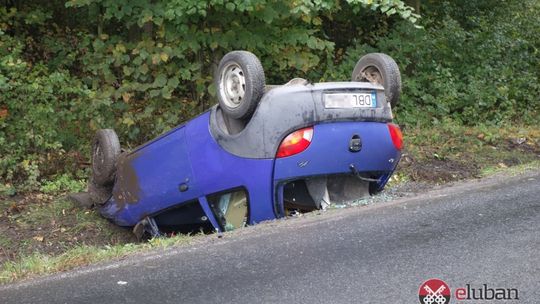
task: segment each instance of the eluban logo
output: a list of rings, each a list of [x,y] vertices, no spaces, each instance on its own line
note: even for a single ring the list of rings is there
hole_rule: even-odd
[[[455,295],[456,299],[461,300],[519,300],[519,296],[517,288],[490,288],[487,284],[483,284],[481,288],[473,288],[470,284],[466,284],[466,288],[457,288],[455,291]]]
[[[470,284],[466,284],[465,287],[455,288],[454,293],[455,299],[459,301],[456,303],[473,303],[479,299],[483,304],[486,300],[488,301],[507,300],[519,300],[519,292],[517,288],[496,288],[488,286],[488,284],[482,284],[481,287],[474,287]],[[421,304],[449,304],[450,302],[452,292],[448,284],[439,279],[434,278],[426,281],[419,287],[419,299]]]
[[[451,296],[451,292],[449,286],[443,281],[439,279],[429,279],[422,284],[419,289],[419,298],[421,304],[449,304]]]

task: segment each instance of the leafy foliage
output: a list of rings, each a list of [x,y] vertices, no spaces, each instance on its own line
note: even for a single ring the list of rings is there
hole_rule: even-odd
[[[424,9],[424,13],[432,18],[423,18],[423,28],[419,29],[401,21],[386,35],[373,44],[358,41],[356,45],[347,49],[346,59],[335,69],[326,70],[326,78],[335,79],[352,70],[357,58],[368,52],[379,51],[387,53],[397,60],[403,75],[403,90],[400,105],[396,112],[399,123],[429,125],[442,122],[446,117],[470,126],[483,123],[501,125],[513,123],[524,124],[536,124],[540,119],[540,38],[537,34],[540,30],[540,24],[536,15],[540,8],[540,3],[532,1],[504,1],[495,6],[491,1],[459,1],[437,3]]]
[[[248,49],[261,56],[271,81],[282,82],[295,74],[305,75],[331,59],[334,43],[325,33],[323,23],[344,12],[351,16],[366,14],[384,21],[394,14],[414,22],[417,17],[402,1],[378,1],[358,0],[336,1],[284,1],[272,0],[226,1],[222,0],[186,1],[71,0],[44,3],[37,1],[8,1],[13,6],[0,8],[0,87],[2,91],[0,107],[0,177],[9,184],[24,181],[22,189],[37,189],[43,178],[56,180],[64,185],[62,171],[77,175],[85,174],[77,170],[81,164],[87,163],[88,146],[95,129],[113,126],[127,146],[142,143],[214,104],[213,70],[224,53],[234,49]]]
[[[12,189],[14,184],[20,190],[38,189],[42,184],[49,188],[71,188],[68,177],[78,180],[83,177],[92,136],[98,128],[114,128],[127,148],[141,143],[192,117],[215,103],[214,71],[220,59],[227,51],[245,48],[261,57],[269,83],[282,83],[293,77],[304,77],[313,81],[347,80],[358,58],[370,51],[387,52],[396,59],[403,72],[404,93],[397,115],[400,122],[408,124],[430,124],[446,117],[468,124],[481,122],[502,123],[512,120],[534,123],[539,111],[539,52],[538,23],[534,17],[539,5],[533,0],[499,2],[496,7],[489,1],[422,2],[422,19],[400,0],[205,0],[152,0],[105,0],[33,1],[10,0],[0,11],[0,186]]]

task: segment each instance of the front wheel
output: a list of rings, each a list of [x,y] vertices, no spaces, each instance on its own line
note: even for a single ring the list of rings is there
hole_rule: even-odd
[[[360,58],[355,67],[352,74],[352,81],[367,82],[378,85],[382,85],[384,87],[386,100],[393,106],[398,105],[401,89],[401,78],[399,68],[397,64],[392,57],[382,53],[370,53]]]
[[[265,75],[261,64],[258,58],[252,53],[245,51],[233,51],[226,54],[221,60],[217,71],[216,80],[216,87],[218,90],[218,97],[220,106],[223,112],[230,118],[244,120],[249,119],[255,110],[265,90]]]
[[[118,137],[113,129],[102,129],[97,131],[94,139],[92,153],[92,179],[95,184],[99,186],[108,186],[114,182],[116,171],[116,162],[121,152],[121,149]]]

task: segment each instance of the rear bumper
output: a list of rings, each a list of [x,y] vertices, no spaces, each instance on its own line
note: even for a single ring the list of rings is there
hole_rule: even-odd
[[[275,182],[309,176],[349,173],[351,163],[360,172],[393,172],[401,156],[400,151],[395,148],[392,142],[388,128],[386,123],[368,122],[340,122],[338,123],[320,124],[314,126],[314,132],[311,144],[304,152],[292,156],[276,159],[275,163],[274,178]],[[359,135],[363,146],[359,152],[349,152],[349,143],[354,135]]]

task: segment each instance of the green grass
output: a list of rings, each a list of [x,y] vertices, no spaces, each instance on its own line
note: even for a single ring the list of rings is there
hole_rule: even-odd
[[[540,170],[540,160],[536,160],[528,163],[518,165],[510,167],[502,166],[499,165],[495,166],[489,166],[483,169],[481,173],[482,177],[487,177],[499,173],[504,172],[511,175],[517,175],[527,171],[534,170]]]
[[[5,248],[13,245],[13,240],[3,235],[0,235],[0,248]]]
[[[462,126],[450,121],[446,121],[435,125],[430,128],[408,128],[404,129],[405,145],[404,154],[395,178],[399,180],[406,180],[440,183],[466,178],[481,177],[483,171],[498,167],[510,167],[527,164],[539,160],[540,148],[540,130],[535,126],[517,126],[502,128],[498,126],[482,126],[470,127]]]
[[[135,242],[135,238],[129,229],[118,227],[100,216],[97,211],[77,208],[63,198],[53,200],[49,197],[36,193],[3,201],[0,197],[0,271],[1,275],[0,282],[4,283],[35,275],[44,274],[60,271],[88,263],[112,258],[130,249],[129,243]],[[80,255],[80,259],[75,259],[76,255]]]
[[[119,245],[98,247],[96,246],[80,246],[72,248],[61,254],[56,256],[52,256],[44,254],[34,254],[23,257],[16,261],[11,261],[4,263],[0,269],[0,283],[4,284],[20,280],[53,273],[65,271],[98,262],[114,260],[124,257],[130,254],[144,252],[152,249],[163,248],[187,244],[193,239],[193,236],[183,235],[178,235],[167,238],[159,238],[153,239],[146,243],[136,244],[131,243]]]

